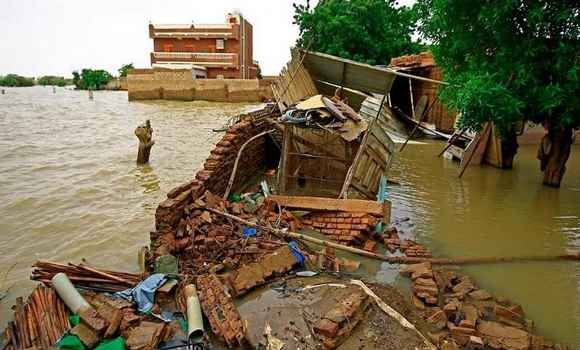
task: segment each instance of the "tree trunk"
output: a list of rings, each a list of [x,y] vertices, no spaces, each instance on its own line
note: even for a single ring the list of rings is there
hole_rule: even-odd
[[[513,127],[512,127],[507,135],[503,136],[501,141],[502,163],[502,169],[513,169],[513,161],[519,147],[517,140],[517,135]]]
[[[538,158],[540,161],[540,168],[544,173],[543,184],[554,187],[560,187],[560,184],[566,170],[566,166],[565,165],[569,157],[571,150],[573,132],[571,128],[554,127],[550,127],[547,134],[542,138],[538,152]]]
[[[150,152],[152,147],[155,143],[152,138],[153,130],[150,124],[150,120],[147,120],[145,125],[138,126],[135,130],[135,134],[139,140],[139,144],[137,162],[139,164],[145,164],[149,162]]]

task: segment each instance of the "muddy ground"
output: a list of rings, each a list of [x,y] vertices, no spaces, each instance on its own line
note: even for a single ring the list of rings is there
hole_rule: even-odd
[[[340,302],[354,293],[362,293],[361,287],[350,284],[348,279],[340,279],[329,275],[320,277],[294,278],[279,281],[255,290],[239,302],[239,309],[242,319],[247,320],[247,337],[251,346],[255,348],[267,342],[264,331],[267,323],[272,328],[271,334],[285,344],[285,349],[321,349],[322,345],[313,335],[313,325]],[[420,336],[413,331],[403,327],[395,320],[386,314],[372,301],[367,309],[361,314],[360,321],[349,336],[344,339],[337,349],[422,349],[425,345]],[[400,313],[419,328],[423,334],[427,333],[428,328],[418,313],[414,310],[400,293],[390,286],[375,284],[367,285],[386,303]]]

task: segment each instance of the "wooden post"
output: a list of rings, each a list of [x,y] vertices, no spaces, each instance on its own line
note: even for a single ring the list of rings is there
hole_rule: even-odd
[[[145,164],[149,162],[150,153],[151,149],[155,142],[152,138],[153,134],[153,130],[149,120],[146,120],[145,125],[138,126],[135,130],[135,134],[139,140],[139,144],[137,162],[139,164]]]
[[[93,91],[91,90],[88,91],[89,100],[93,100],[94,99],[93,95]]]
[[[2,95],[5,95],[5,89],[2,89],[1,92]]]
[[[414,100],[412,86],[412,82],[411,78],[408,79],[409,83],[409,87],[410,101],[412,116],[413,119],[416,119],[415,110]]]

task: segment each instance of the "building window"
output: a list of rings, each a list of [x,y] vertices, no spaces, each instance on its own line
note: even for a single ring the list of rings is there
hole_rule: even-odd
[[[225,40],[223,39],[216,39],[216,49],[219,50],[224,50],[225,48]]]

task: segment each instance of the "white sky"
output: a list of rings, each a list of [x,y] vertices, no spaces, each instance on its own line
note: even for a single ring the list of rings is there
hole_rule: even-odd
[[[149,54],[152,49],[152,41],[148,36],[148,23],[223,23],[228,12],[239,10],[254,25],[254,59],[260,62],[263,74],[276,75],[289,58],[290,47],[294,45],[298,34],[297,26],[292,24],[293,2],[306,3],[304,0],[114,0],[1,0],[0,23],[0,75],[12,73],[28,76],[55,75],[71,76],[71,71],[86,68],[103,68],[115,75],[122,64],[133,62],[136,67],[150,67]],[[404,0],[399,3],[410,3],[414,0]],[[318,1],[311,0],[314,6]]]

